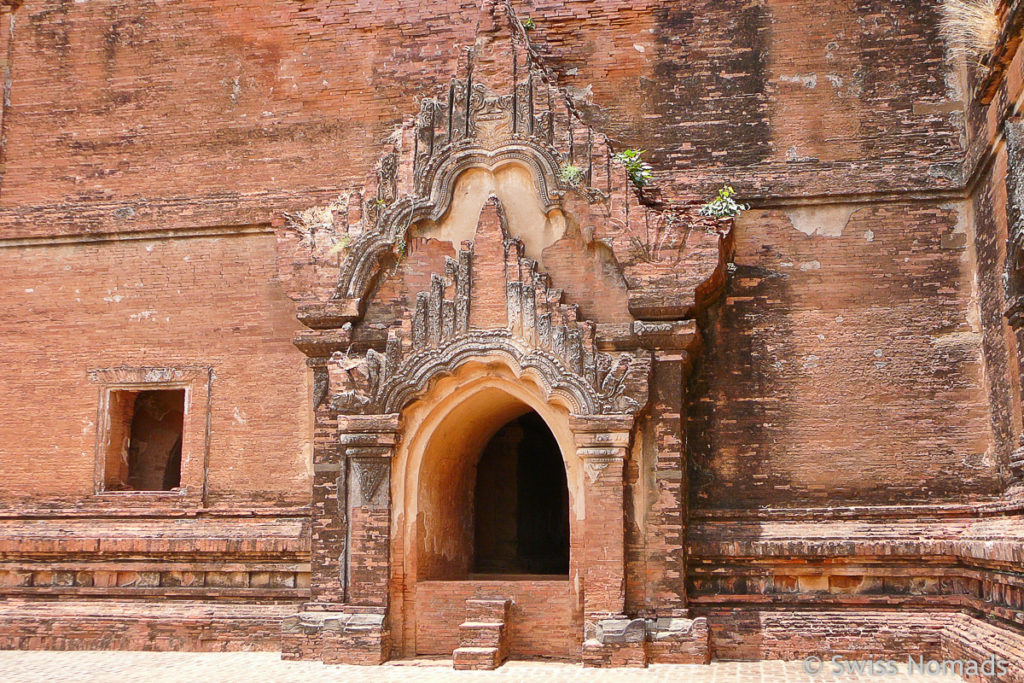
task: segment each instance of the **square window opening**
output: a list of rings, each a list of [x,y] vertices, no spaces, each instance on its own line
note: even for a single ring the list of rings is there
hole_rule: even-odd
[[[163,389],[159,390],[110,390],[109,395],[109,428],[106,448],[103,487],[105,491],[171,491],[181,486],[181,460],[185,397],[185,389]]]

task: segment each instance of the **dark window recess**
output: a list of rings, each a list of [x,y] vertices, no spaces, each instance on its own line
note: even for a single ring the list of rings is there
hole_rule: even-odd
[[[493,437],[484,449],[478,464],[475,497],[475,536],[474,571],[478,573],[503,574],[568,574],[569,556],[569,514],[567,480],[560,449],[551,431],[536,412],[531,412],[503,426]]]
[[[104,477],[104,490],[166,491],[179,487],[181,482],[181,459],[185,390],[146,390],[142,391],[118,390],[109,392],[110,423]]]

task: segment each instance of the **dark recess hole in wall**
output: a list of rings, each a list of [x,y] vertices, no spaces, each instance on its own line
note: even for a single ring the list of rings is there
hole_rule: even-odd
[[[475,535],[474,572],[490,574],[546,574],[567,575],[569,563],[569,513],[567,479],[559,447],[551,431],[536,412],[531,412],[508,423],[493,436],[484,449],[478,464],[475,497]]]
[[[110,431],[104,478],[104,490],[167,491],[180,486],[181,472],[181,458],[185,392],[182,388],[172,390],[112,391],[110,397]]]

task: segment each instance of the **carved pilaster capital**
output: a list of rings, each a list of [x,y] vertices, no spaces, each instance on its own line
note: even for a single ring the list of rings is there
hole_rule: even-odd
[[[351,503],[352,507],[383,508],[387,506],[389,498],[390,476],[390,451],[386,451],[383,457],[371,449],[359,449],[359,454],[353,454],[350,459],[353,485]],[[362,451],[371,451],[366,454]]]
[[[695,320],[665,321],[648,321],[638,320],[633,322],[633,333],[639,337],[641,344],[646,348],[653,350],[684,351],[684,353],[698,348],[701,342],[701,336]]]
[[[631,414],[603,414],[601,415],[571,415],[569,421],[573,433],[577,435],[577,444],[582,445],[582,440],[592,438],[597,442],[608,442],[609,436],[599,436],[589,437],[584,435],[595,435],[626,434],[628,439],[628,435],[632,429],[635,421],[635,416]]]

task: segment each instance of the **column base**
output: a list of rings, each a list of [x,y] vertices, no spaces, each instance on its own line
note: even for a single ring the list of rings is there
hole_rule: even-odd
[[[583,649],[583,667],[646,667],[649,663],[710,664],[710,632],[706,618],[691,619],[678,617],[671,617],[651,619],[631,619],[624,617],[597,620],[587,624]]]
[[[301,612],[282,621],[282,659],[293,660],[319,660],[327,664],[378,665],[387,660],[390,647],[390,635],[384,625],[385,615],[342,612]]]
[[[583,646],[583,667],[646,667],[648,663],[646,648],[646,623],[644,619],[630,619],[626,617],[602,619],[586,623]]]
[[[710,638],[710,630],[706,616],[694,619],[669,617],[653,619],[648,622],[648,633],[647,648],[650,663],[693,664],[710,664],[711,657]]]

